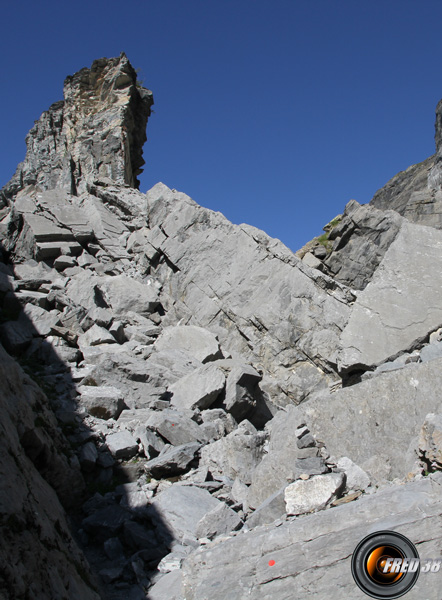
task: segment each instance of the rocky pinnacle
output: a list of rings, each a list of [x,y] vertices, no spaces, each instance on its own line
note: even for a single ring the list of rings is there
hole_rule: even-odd
[[[98,180],[108,180],[135,188],[139,187],[138,175],[142,172],[142,148],[146,138],[146,126],[153,102],[153,93],[137,84],[137,75],[125,54],[121,53],[120,57],[95,59],[90,68],[84,68],[66,79],[64,83],[64,100],[54,103],[44,112],[26,137],[27,151],[26,158],[18,167],[12,179],[1,191],[6,202],[23,188],[32,185],[41,190],[63,189],[74,195],[80,194],[88,189],[88,185]]]

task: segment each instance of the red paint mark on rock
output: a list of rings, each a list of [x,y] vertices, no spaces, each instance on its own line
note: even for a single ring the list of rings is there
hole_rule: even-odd
[[[268,566],[273,566],[275,565],[275,561],[274,560],[270,560],[268,564],[270,565]]]

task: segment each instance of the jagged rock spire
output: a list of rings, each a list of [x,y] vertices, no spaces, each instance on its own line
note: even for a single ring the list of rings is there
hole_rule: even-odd
[[[27,151],[26,158],[18,167],[14,176],[2,191],[7,200],[25,186],[34,185],[43,191],[61,187],[74,195],[87,190],[87,185],[96,180],[104,179],[138,188],[139,184],[137,177],[143,170],[142,148],[146,138],[145,130],[153,101],[152,92],[137,85],[136,73],[125,54],[121,53],[120,57],[96,59],[90,68],[84,68],[64,81],[64,100],[53,104],[45,111],[26,137]]]

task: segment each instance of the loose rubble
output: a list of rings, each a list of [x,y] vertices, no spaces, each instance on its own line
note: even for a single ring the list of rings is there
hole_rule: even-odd
[[[0,581],[0,591],[20,597],[37,570],[36,594],[48,587],[51,597],[184,599],[287,597],[288,591],[333,599],[332,581],[339,579],[348,598],[356,593],[345,570],[353,548],[369,527],[392,528],[401,525],[410,536],[422,525],[421,539],[431,548],[439,538],[413,510],[425,505],[430,521],[440,509],[436,493],[442,467],[440,386],[442,314],[438,306],[441,266],[439,220],[409,216],[429,185],[439,186],[439,154],[429,160],[430,178],[424,183],[420,167],[404,173],[365,207],[352,200],[341,215],[326,226],[326,233],[296,254],[255,227],[234,224],[160,182],[144,195],[136,189],[153,93],[137,86],[135,72],[124,54],[115,59],[101,59],[65,80],[65,100],[52,105],[29,132],[27,157],[1,193],[0,332],[2,367],[2,473],[6,473],[1,555],[6,565],[10,545],[15,566]],[[45,571],[23,554],[25,547],[52,567]],[[313,579],[310,566],[312,560],[330,576]],[[440,192],[435,189],[431,214],[436,215]],[[390,501],[397,509],[397,517],[385,506]],[[277,566],[270,573],[268,559]]]

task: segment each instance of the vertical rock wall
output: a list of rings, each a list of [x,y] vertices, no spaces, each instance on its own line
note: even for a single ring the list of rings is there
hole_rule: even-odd
[[[136,73],[123,52],[119,57],[108,59],[104,58],[94,61],[91,68],[84,68],[75,74],[66,78],[64,86],[64,101],[55,102],[36,122],[26,138],[27,152],[25,160],[19,165],[13,178],[2,191],[4,199],[9,200],[20,190],[30,185],[42,190],[60,188],[76,195],[86,191],[88,184],[101,179],[109,179],[116,183],[138,188],[139,184],[137,177],[143,170],[142,146],[146,140],[146,126],[153,102],[152,92],[138,85]]]

